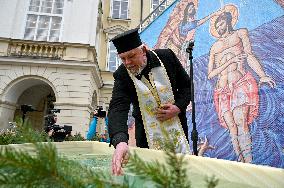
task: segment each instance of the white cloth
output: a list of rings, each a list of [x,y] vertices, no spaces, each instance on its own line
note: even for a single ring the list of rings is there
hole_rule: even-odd
[[[164,142],[165,138],[162,132],[162,127],[168,132],[171,138],[175,136],[177,137],[177,147],[176,152],[183,153],[190,153],[189,145],[186,138],[184,133],[178,116],[175,117],[163,122],[157,120],[155,115],[156,109],[160,107],[161,105],[169,103],[173,104],[175,102],[169,78],[163,64],[157,55],[153,52],[156,55],[160,62],[161,66],[152,68],[149,74],[150,83],[143,75],[141,80],[137,79],[134,75],[128,72],[130,76],[133,81],[138,95],[138,99],[141,113],[148,143],[150,149],[164,150]]]

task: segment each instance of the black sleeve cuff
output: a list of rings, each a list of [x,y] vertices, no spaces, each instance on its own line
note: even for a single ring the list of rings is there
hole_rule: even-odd
[[[120,133],[115,134],[111,140],[111,144],[116,148],[116,145],[120,143],[120,142],[124,142],[128,143],[128,135],[123,132],[118,132]]]

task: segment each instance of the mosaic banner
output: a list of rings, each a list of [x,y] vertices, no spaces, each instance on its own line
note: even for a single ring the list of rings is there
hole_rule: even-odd
[[[284,0],[178,0],[171,6],[141,33],[142,39],[150,48],[171,48],[177,55],[184,67],[188,70],[189,63],[185,49],[190,41],[194,41],[193,62],[195,88],[196,122],[199,135],[199,154],[204,156],[243,162],[266,165],[283,168],[284,164],[284,34]],[[190,106],[187,113],[190,133],[192,128]]]

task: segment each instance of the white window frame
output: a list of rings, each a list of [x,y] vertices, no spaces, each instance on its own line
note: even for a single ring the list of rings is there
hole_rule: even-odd
[[[130,11],[130,7],[129,9],[130,5],[130,0],[115,0],[111,0],[110,8],[111,12],[110,10],[110,15],[109,17],[113,19],[116,19],[127,20],[129,19]],[[119,1],[120,3],[119,15],[118,18],[114,17],[113,16],[113,7],[114,1]],[[122,18],[121,15],[121,4],[122,2],[126,2],[127,1],[127,14],[126,18]]]
[[[113,42],[108,42],[108,49],[107,53],[108,51],[107,58],[107,67],[106,65],[107,69],[105,70],[112,72],[114,72],[122,63],[122,62],[118,55],[117,56],[117,52],[113,44],[111,43]],[[111,54],[115,54],[115,61],[116,65],[115,66],[115,70],[110,70],[110,60]],[[111,49],[111,45],[113,45],[114,49]]]
[[[163,1],[164,0],[158,0],[159,2],[160,3],[156,5],[155,3],[154,5],[154,0],[151,0],[151,11],[154,11],[157,6],[158,7]],[[161,7],[165,7],[161,10],[163,11],[167,8],[166,7],[167,2]],[[156,14],[153,15],[155,19],[157,16]],[[161,6],[159,9],[160,11]],[[155,5],[156,7],[154,7]]]
[[[51,0],[52,2],[51,13],[47,13],[41,12],[41,10],[43,3],[46,0],[39,0],[40,2],[39,10],[38,12],[32,11],[29,10],[31,4],[31,0],[29,0],[27,4],[27,11],[25,21],[25,26],[23,32],[23,39],[27,39],[25,37],[27,27],[27,23],[28,15],[33,15],[37,16],[35,30],[36,33],[33,34],[33,39],[28,39],[31,40],[37,40],[38,35],[37,34],[39,28],[39,22],[40,16],[45,16],[49,17],[49,21],[47,39],[43,41],[50,41],[51,27],[53,17],[60,17],[61,19],[59,31],[58,41],[51,41],[54,42],[61,42],[63,25],[64,21],[64,8],[66,4],[66,0],[63,0],[62,14],[57,14],[53,13],[54,8],[55,0]]]

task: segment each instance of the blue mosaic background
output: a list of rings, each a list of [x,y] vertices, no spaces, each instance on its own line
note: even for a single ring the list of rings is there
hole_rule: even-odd
[[[284,34],[284,8],[283,1],[277,0],[199,0],[195,19],[198,20],[216,11],[227,4],[234,4],[238,9],[239,14],[237,23],[233,29],[246,28],[249,32],[249,37],[253,53],[261,65],[264,72],[274,80],[276,84],[274,88],[264,85],[260,86],[258,90],[259,98],[259,112],[257,118],[248,126],[250,127],[252,163],[266,165],[283,168],[284,166]],[[196,123],[200,139],[207,138],[208,142],[215,149],[209,149],[204,152],[203,156],[238,161],[238,157],[234,152],[228,128],[221,127],[213,100],[214,89],[217,78],[209,80],[207,76],[210,48],[217,39],[212,36],[209,31],[209,20],[195,29],[195,45],[193,53],[194,57],[193,64],[194,72],[194,76],[195,90],[196,116]],[[154,47],[162,30],[166,25],[173,10],[181,2],[178,0],[141,33],[142,40],[151,48]],[[251,73],[259,84],[259,76],[246,64],[245,69]],[[191,123],[191,111],[188,111],[188,122],[190,133],[192,128]]]

